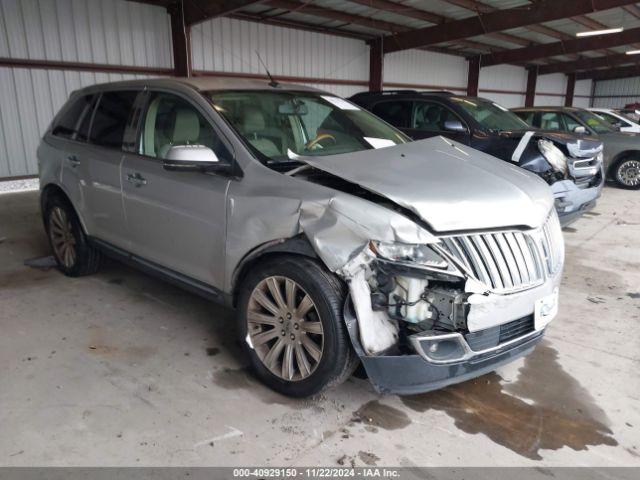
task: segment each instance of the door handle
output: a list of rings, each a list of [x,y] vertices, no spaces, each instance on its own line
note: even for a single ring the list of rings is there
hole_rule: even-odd
[[[128,174],[127,177],[127,181],[133,184],[134,186],[139,187],[147,184],[147,180],[143,177],[139,174],[141,173],[136,172],[135,174]]]
[[[71,155],[67,157],[68,162],[70,163],[72,168],[78,167],[77,166],[81,163],[79,159],[74,155]]]

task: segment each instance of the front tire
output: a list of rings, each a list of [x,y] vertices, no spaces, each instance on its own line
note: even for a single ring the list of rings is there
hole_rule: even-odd
[[[88,275],[96,272],[99,268],[101,261],[101,255],[99,251],[90,245],[75,211],[68,200],[61,196],[57,195],[49,198],[45,206],[45,223],[48,239],[60,271],[67,276],[74,277]]]
[[[614,169],[614,177],[618,185],[623,188],[636,190],[640,188],[640,159],[630,158],[621,160],[617,163]]]
[[[317,262],[307,258],[294,256],[271,259],[255,267],[244,279],[238,298],[238,319],[241,342],[259,379],[273,389],[285,395],[296,397],[306,397],[343,382],[352,374],[359,361],[351,346],[342,315],[346,290],[342,282]]]

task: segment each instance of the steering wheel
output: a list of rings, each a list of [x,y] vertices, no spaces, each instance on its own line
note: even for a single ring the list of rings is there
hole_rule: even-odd
[[[329,140],[334,144],[338,143],[337,142],[334,136],[330,134],[326,133],[323,133],[318,135],[315,139],[311,140],[305,144],[305,149],[310,150],[312,149],[321,142],[325,140]]]

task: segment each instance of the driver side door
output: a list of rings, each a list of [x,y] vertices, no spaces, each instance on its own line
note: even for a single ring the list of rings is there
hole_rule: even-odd
[[[171,146],[200,145],[208,147],[221,159],[232,161],[231,149],[225,143],[203,109],[181,94],[152,90],[141,110],[136,147],[125,154],[121,172],[124,210],[131,237],[132,253],[155,267],[160,266],[183,277],[187,277],[219,289],[223,288],[226,223],[226,198],[230,177],[223,174],[169,171],[164,168],[164,160]]]
[[[459,116],[442,104],[435,102],[416,100],[414,104],[410,127],[406,132],[413,138],[417,140],[440,135],[462,143],[468,145],[470,141],[469,129]],[[455,124],[461,128],[458,130],[449,129],[449,124]]]

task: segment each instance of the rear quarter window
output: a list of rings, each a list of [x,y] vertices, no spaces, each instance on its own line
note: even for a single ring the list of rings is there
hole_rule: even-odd
[[[52,135],[62,138],[71,139],[75,139],[78,133],[81,122],[90,116],[93,95],[85,95],[73,101],[68,107],[64,109],[60,117],[52,129]]]

